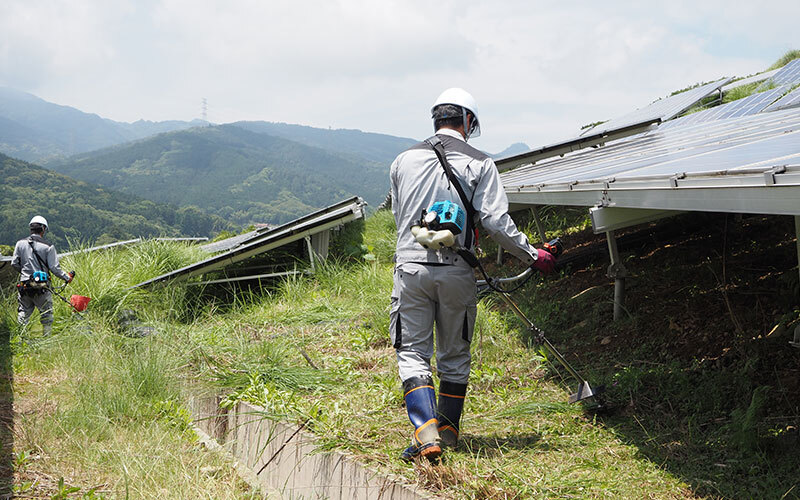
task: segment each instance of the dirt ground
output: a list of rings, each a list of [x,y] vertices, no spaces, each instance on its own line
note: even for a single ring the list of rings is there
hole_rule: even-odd
[[[613,321],[613,280],[606,276],[609,258],[605,235],[596,235],[589,229],[564,236],[565,254],[559,259],[562,273],[514,295],[534,321],[590,381],[605,384],[614,412],[597,418],[638,447],[645,456],[685,480],[701,498],[800,498],[800,485],[795,473],[800,465],[800,434],[800,349],[789,345],[800,322],[800,279],[793,217],[694,213],[618,231],[617,236],[621,257],[628,272],[623,318]],[[509,274],[492,263],[490,274]]]

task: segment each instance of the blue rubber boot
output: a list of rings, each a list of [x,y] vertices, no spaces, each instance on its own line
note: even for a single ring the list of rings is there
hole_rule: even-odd
[[[431,377],[413,377],[403,382],[404,396],[409,419],[415,428],[411,444],[401,455],[404,460],[411,461],[422,456],[432,461],[437,459],[442,452],[438,430],[438,421],[436,417],[436,407],[435,392]]]
[[[460,423],[460,419],[465,399],[467,384],[461,384],[444,381],[440,381],[438,405],[437,409],[438,425],[438,430],[443,446],[451,448],[456,448],[458,441]]]

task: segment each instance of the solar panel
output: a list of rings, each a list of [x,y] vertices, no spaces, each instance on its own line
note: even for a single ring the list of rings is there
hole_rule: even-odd
[[[621,138],[640,134],[650,129],[652,125],[676,116],[732,80],[731,78],[725,78],[658,101],[644,108],[586,130],[582,132],[576,137],[571,138],[537,149],[516,155],[500,159],[495,162],[499,171],[503,172],[522,165],[535,163],[544,159],[565,155],[585,148],[601,146],[607,143]]]
[[[200,248],[206,252],[213,253],[229,250],[238,246],[250,239],[258,234],[258,232],[254,230],[243,234],[238,235],[218,241],[209,243],[201,246]]]
[[[662,130],[678,126],[685,126],[733,117],[737,117],[751,115],[765,110],[769,105],[777,100],[788,90],[788,86],[781,86],[762,92],[753,94],[747,97],[705,110],[697,112],[663,123],[658,128]]]
[[[568,154],[586,148],[600,146],[618,139],[636,135],[647,131],[655,124],[659,122],[659,117],[604,132],[571,138],[519,154],[499,159],[495,161],[497,167],[500,172],[506,171],[522,165],[535,163],[544,159]]]
[[[794,107],[800,106],[800,86],[793,91],[783,97],[779,100],[767,107],[764,111],[774,111],[784,109],[788,109]]]
[[[274,228],[265,229],[239,246],[199,262],[140,283],[130,288],[145,287],[160,282],[200,275],[216,270],[225,268],[233,264],[312,235],[328,230],[350,221],[364,217],[364,201],[360,198],[354,197]]]
[[[738,80],[733,81],[730,83],[722,87],[723,92],[726,92],[732,89],[746,85],[763,81],[771,77],[781,69],[776,69],[774,70],[768,71],[755,75]]]
[[[744,116],[754,114],[763,111],[765,108],[778,99],[789,90],[789,86],[780,86],[747,97],[739,100],[744,102],[735,110],[721,117],[723,118]]]
[[[569,157],[554,159],[500,174],[510,202],[514,204],[545,204],[583,206],[616,206],[626,208],[673,210],[725,211],[800,215],[800,109],[794,109],[753,115],[652,132],[620,140],[603,148],[578,152]]]
[[[767,88],[771,85],[792,85],[800,82],[800,59],[796,59],[791,61],[784,66],[768,80],[758,87],[757,90],[763,90]]]
[[[593,134],[619,128],[623,126],[644,121],[650,119],[660,119],[664,121],[671,119],[690,108],[703,99],[717,91],[732,80],[732,78],[726,78],[703,85],[657,101],[633,112],[611,120],[585,131],[581,135]]]

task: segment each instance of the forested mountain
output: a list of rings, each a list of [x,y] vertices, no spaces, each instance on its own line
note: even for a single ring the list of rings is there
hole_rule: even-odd
[[[228,125],[191,127],[191,123],[181,121],[120,123],[70,107],[53,104],[27,93],[0,87],[0,152],[38,163],[74,178],[154,201],[182,206],[198,206],[233,223],[245,225],[255,222],[282,223],[351,195],[359,195],[374,207],[383,200],[388,190],[388,167],[397,154],[415,144],[418,140],[352,130],[335,130],[266,121],[238,122]],[[526,146],[515,144],[500,155],[507,155]]]
[[[49,163],[48,167],[74,178],[98,183],[116,190],[182,206],[196,205],[227,220],[242,224],[257,222],[281,223],[353,195],[359,195],[374,206],[382,200],[388,190],[388,163],[359,159],[273,136],[252,132],[235,125],[220,125],[166,133],[138,141],[72,157],[66,161]]]
[[[0,152],[29,161],[41,162],[54,157],[62,157],[106,147],[168,131],[188,128],[203,123],[175,121],[158,122],[138,121],[134,123],[122,123],[102,118],[98,115],[85,113],[72,107],[53,104],[31,94],[5,87],[0,87]]]
[[[230,225],[219,217],[209,215],[196,207],[181,207],[158,203],[138,197],[109,190],[94,184],[78,181],[35,165],[0,154],[0,244],[13,245],[16,240],[28,234],[28,223],[33,215],[43,215],[49,222],[52,230],[47,237],[62,248],[66,248],[67,239],[100,244],[143,236],[206,236],[223,229],[229,229]]]
[[[399,153],[416,144],[419,140],[348,129],[324,129],[292,124],[261,121],[240,121],[231,124],[255,132],[279,137],[319,148],[346,154],[389,165]]]

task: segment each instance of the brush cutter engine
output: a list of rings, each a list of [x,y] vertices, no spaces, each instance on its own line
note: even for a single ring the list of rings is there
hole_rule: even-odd
[[[411,229],[416,241],[426,248],[436,250],[455,245],[455,236],[463,231],[467,213],[458,205],[448,200],[436,202],[427,209],[422,211],[421,218]]]
[[[48,287],[49,281],[49,276],[47,272],[43,271],[34,271],[31,277],[27,282],[27,286],[35,290],[40,290],[42,291]]]

